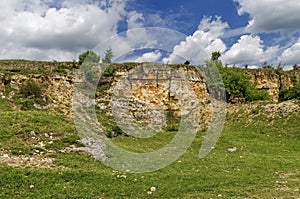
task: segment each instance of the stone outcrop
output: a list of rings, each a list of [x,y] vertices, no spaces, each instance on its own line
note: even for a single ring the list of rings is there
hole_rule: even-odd
[[[110,106],[108,109],[112,111],[114,118],[122,124],[122,125],[132,129],[128,129],[128,132],[132,132],[136,129],[144,129],[137,132],[152,132],[160,129],[164,126],[167,119],[166,115],[175,118],[186,117],[192,110],[197,108],[200,112],[200,118],[201,124],[208,124],[210,119],[211,111],[209,105],[210,98],[206,86],[204,79],[197,70],[191,67],[183,67],[175,69],[165,66],[160,66],[142,65],[124,74],[120,81],[117,82],[112,92],[113,93]]]
[[[115,88],[119,81],[129,76],[132,80],[139,78],[149,79],[148,82],[144,80],[135,81],[136,85],[134,85],[134,81],[128,82],[124,81],[124,86],[118,89],[124,91],[131,86],[136,87],[131,97],[126,96],[135,103],[131,108],[133,113],[132,117],[140,118],[145,121],[152,116],[145,112],[143,113],[135,110],[140,109],[145,106],[149,108],[158,107],[162,110],[167,111],[172,110],[176,116],[181,107],[180,101],[175,91],[180,91],[177,81],[180,82],[180,77],[176,81],[176,76],[184,76],[190,86],[189,90],[197,96],[194,103],[191,99],[190,103],[200,104],[206,106],[209,102],[209,97],[205,81],[198,71],[192,67],[183,65],[174,67],[174,65],[172,70],[166,68],[159,71],[151,70],[146,67],[139,69],[138,75],[131,72],[134,68],[138,68],[136,63],[132,65],[126,64],[116,64],[114,67],[115,71],[113,76],[103,78],[103,82],[110,86],[97,94],[96,105],[102,109],[112,109],[110,102],[111,96],[117,96],[117,90]],[[66,114],[71,116],[72,99],[74,90],[74,83],[78,81],[76,78],[76,63],[72,62],[48,62],[42,63],[27,62],[18,64],[0,63],[0,69],[9,71],[8,74],[0,73],[0,97],[11,99],[18,91],[21,85],[28,79],[32,79],[41,85],[44,95],[49,98],[49,103],[46,107],[42,105],[42,109],[47,108],[51,110],[60,110]],[[256,85],[257,88],[266,90],[272,98],[274,102],[278,102],[280,89],[284,89],[294,86],[293,77],[300,79],[300,71],[296,70],[279,73],[274,70],[253,70],[247,69],[244,73],[250,76],[250,82]],[[23,73],[20,68],[30,69],[34,72],[29,72]],[[65,69],[63,73],[57,72],[60,67]],[[42,67],[47,72],[36,72]],[[7,86],[11,87],[7,93]],[[239,103],[239,98],[235,100]]]
[[[250,82],[255,85],[259,89],[261,89],[266,90],[271,97],[272,101],[277,102],[278,102],[280,89],[286,89],[294,86],[294,84],[291,78],[295,78],[300,79],[300,72],[299,70],[287,71],[281,74],[277,74],[275,70],[265,69],[267,70],[245,70],[245,74],[246,74],[250,76]]]

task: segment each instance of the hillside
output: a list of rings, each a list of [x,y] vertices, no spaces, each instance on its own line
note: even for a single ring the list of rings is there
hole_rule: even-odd
[[[300,77],[300,71],[278,71],[271,69],[241,70],[256,88],[267,91],[271,97],[269,101],[244,102],[233,97],[227,105],[227,113],[223,132],[211,154],[200,160],[198,154],[212,116],[211,101],[205,80],[193,67],[184,65],[171,65],[175,73],[170,87],[169,69],[157,75],[156,68],[144,66],[142,76],[134,76],[133,69],[141,69],[139,64],[132,63],[114,64],[110,66],[112,70],[106,70],[97,87],[95,95],[95,113],[103,131],[113,143],[127,150],[142,153],[154,151],[163,147],[174,138],[179,128],[180,112],[181,107],[179,94],[186,100],[186,110],[194,109],[194,104],[201,104],[201,108],[197,109],[201,125],[191,146],[181,157],[169,166],[154,172],[137,174],[118,171],[107,167],[87,153],[83,145],[78,141],[82,138],[77,132],[74,122],[74,115],[72,111],[72,100],[74,92],[74,85],[82,80],[75,74],[79,67],[73,62],[64,62],[0,61],[0,178],[0,196],[6,198],[169,198],[299,198],[300,162],[299,156],[300,148],[299,142],[300,138],[299,123],[300,102],[297,100],[281,101],[279,96],[280,90],[294,87]],[[164,125],[161,131],[152,137],[141,139],[126,135],[118,129],[112,114],[124,117],[128,113],[129,123],[133,118],[138,120],[134,125],[156,122],[157,126]],[[153,116],[157,108],[169,113],[165,124],[159,123],[164,118],[158,114]],[[147,79],[146,84],[144,80],[130,84],[133,78]],[[133,100],[131,104],[126,104],[123,98]],[[185,83],[181,84],[183,80],[174,77],[185,76]],[[111,99],[115,99],[118,107],[111,103]],[[35,91],[27,96],[25,91]],[[190,89],[185,88],[186,84],[191,85]],[[123,84],[117,83],[124,80]]]

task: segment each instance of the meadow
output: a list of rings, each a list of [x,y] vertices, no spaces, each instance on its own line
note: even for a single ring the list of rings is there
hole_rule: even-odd
[[[202,159],[197,158],[203,140],[204,132],[199,132],[194,142],[184,155],[169,166],[155,172],[136,174],[119,172],[107,167],[86,153],[66,150],[68,146],[82,146],[77,142],[78,138],[72,119],[58,113],[50,113],[40,110],[13,110],[9,101],[1,98],[0,103],[1,112],[0,117],[0,145],[1,149],[0,178],[0,198],[205,198],[300,198],[300,130],[299,125],[300,113],[296,110],[286,115],[264,113],[260,107],[267,103],[261,102],[239,105],[228,105],[228,111],[223,132],[215,148],[209,155]],[[154,150],[163,146],[173,137],[176,132],[163,132],[149,139],[140,139],[122,136],[111,138],[114,143],[128,150],[143,152]],[[43,164],[39,163],[44,159],[52,160]],[[233,153],[227,149],[236,148]],[[151,191],[151,187],[155,187],[155,191]],[[31,162],[40,162],[35,165]],[[299,105],[299,100],[294,102]],[[21,157],[23,161],[18,161]]]

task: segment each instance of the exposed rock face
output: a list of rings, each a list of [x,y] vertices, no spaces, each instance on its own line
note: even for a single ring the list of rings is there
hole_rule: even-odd
[[[189,103],[199,104],[203,106],[208,106],[209,98],[205,81],[196,69],[188,66],[178,66],[175,70],[166,69],[159,72],[148,69],[145,67],[139,72],[139,76],[134,77],[134,74],[130,74],[132,70],[136,67],[120,64],[115,67],[114,75],[106,78],[110,88],[104,90],[96,100],[96,105],[102,109],[111,109],[110,103],[112,94],[117,95],[115,87],[121,79],[131,76],[132,79],[137,78],[152,79],[147,82],[143,80],[135,81],[136,84],[132,84],[134,91],[126,98],[131,100],[131,106],[132,117],[141,119],[141,121],[151,120],[151,114],[144,112],[145,107],[153,109],[156,108],[164,111],[168,111],[172,110],[175,115],[179,115],[182,103],[178,97],[178,93],[189,93],[197,98],[190,97]],[[67,63],[62,63],[50,62],[43,66],[46,70],[51,69],[51,73],[31,74],[20,74],[17,72],[13,75],[0,74],[0,97],[6,98],[10,98],[17,93],[20,87],[26,80],[31,79],[41,84],[44,95],[50,98],[47,108],[51,110],[56,108],[71,116],[72,99],[74,90],[74,83],[78,81],[75,74],[75,69],[65,70],[68,72],[59,74],[55,72],[56,68],[65,65],[71,69],[74,64],[73,62]],[[245,70],[245,73],[250,76],[251,83],[255,84],[257,88],[267,90],[273,101],[277,102],[279,98],[279,90],[288,88],[294,86],[293,77],[300,79],[300,70],[294,70],[280,74],[273,70]],[[40,67],[30,63],[19,65],[1,65],[1,69],[26,68],[36,69]],[[176,75],[185,76],[190,88],[188,91],[181,92],[179,84],[180,78],[176,79]],[[130,82],[125,82],[123,87],[118,88],[121,91],[125,91],[130,86]],[[10,85],[13,90],[7,96],[6,91],[6,85]],[[241,101],[238,99],[233,99],[237,102]],[[169,80],[170,76],[172,80]],[[42,108],[46,108],[44,105]]]
[[[49,108],[58,108],[68,115],[71,115],[71,111],[73,91],[74,91],[73,85],[75,81],[75,76],[68,75],[66,76],[59,75],[55,75],[50,78],[49,79],[47,83],[48,84],[47,88],[45,92],[46,95],[49,96],[52,101],[52,102],[49,106]]]
[[[270,95],[272,100],[277,102],[279,97],[280,81],[279,75],[278,75],[275,73],[271,73],[267,74],[263,72],[259,71],[255,73],[248,73],[251,77],[251,78],[250,82],[255,85],[258,89],[262,89],[267,90],[268,94]]]
[[[53,74],[55,75],[35,74],[24,75],[20,74],[16,75],[12,75],[8,80],[12,89],[15,90],[10,92],[8,97],[11,98],[18,92],[20,88],[27,80],[31,79],[36,82],[40,84],[43,91],[44,96],[48,96],[50,103],[46,106],[40,106],[36,104],[34,106],[41,109],[53,109],[57,108],[65,114],[67,115],[71,115],[71,107],[73,91],[73,84],[75,81],[75,77],[74,73],[69,72],[71,73],[67,75],[61,75]],[[0,93],[4,93],[5,89],[4,82],[3,80],[1,84],[1,78],[0,81]]]
[[[258,89],[262,89],[267,90],[268,94],[272,97],[271,98],[274,102],[278,102],[279,98],[279,93],[280,89],[286,89],[291,87],[295,85],[294,84],[292,80],[293,77],[300,79],[300,71],[289,71],[283,74],[277,74],[276,71],[272,70],[259,71],[257,70],[246,70],[245,73],[251,77],[250,82],[255,85]]]
[[[207,124],[210,118],[209,97],[204,79],[197,70],[190,67],[183,67],[176,70],[165,66],[158,67],[152,66],[142,65],[131,71],[125,73],[123,77],[116,85],[113,91],[113,96],[111,102],[111,108],[115,119],[120,122],[122,127],[126,126],[128,132],[134,132],[137,128],[139,132],[154,134],[157,131],[161,131],[166,121],[166,115],[173,117],[184,117],[189,114],[191,110],[198,108],[202,117],[199,118],[202,125]]]

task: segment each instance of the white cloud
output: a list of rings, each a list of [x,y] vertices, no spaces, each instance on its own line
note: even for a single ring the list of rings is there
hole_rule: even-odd
[[[276,46],[270,47],[265,50],[264,49],[263,43],[260,37],[258,36],[248,35],[244,35],[242,36],[241,36],[237,43],[231,46],[231,48],[227,51],[224,54],[221,58],[223,62],[223,63],[230,64],[253,64],[261,62],[268,61],[274,58],[278,52],[280,47]]]
[[[156,62],[160,60],[162,56],[162,55],[159,51],[155,51],[155,52],[144,53],[143,55],[135,60],[135,62]]]
[[[126,1],[118,1],[114,0],[106,1],[99,1],[93,5],[92,1],[61,1],[60,5],[56,5],[61,8],[50,7],[54,5],[54,1],[48,0],[30,0],[26,1],[10,0],[5,0],[0,2],[1,11],[0,16],[0,44],[2,49],[0,52],[0,59],[10,59],[14,58],[51,60],[52,59],[62,60],[71,59],[76,59],[78,54],[84,50],[92,49],[101,41],[117,33],[118,23],[127,14],[125,10]]]
[[[143,27],[143,25],[145,21],[143,14],[139,13],[135,11],[133,11],[128,14],[127,25],[128,23],[128,29],[139,28]]]
[[[224,34],[225,29],[228,28],[228,24],[221,21],[221,17],[217,17],[213,22],[211,17],[207,18],[204,18],[201,22],[199,26],[197,31],[191,36],[187,36],[186,39],[179,44],[174,47],[173,51],[169,57],[162,60],[165,63],[181,63],[186,60],[189,60],[193,64],[203,64],[206,60],[210,58],[212,52],[217,51],[224,52],[226,49],[226,47],[222,40],[218,38]]]
[[[300,37],[297,42],[289,48],[288,48],[285,50],[284,51],[278,59],[278,61],[285,65],[290,65],[299,64],[300,62]]]
[[[279,32],[292,33],[300,29],[300,17],[299,13],[300,7],[300,0],[261,0],[257,1],[253,0],[233,0],[239,3],[240,6],[238,12],[239,15],[242,15],[246,13],[250,15],[251,19],[249,22],[247,29],[253,33],[270,32]]]

